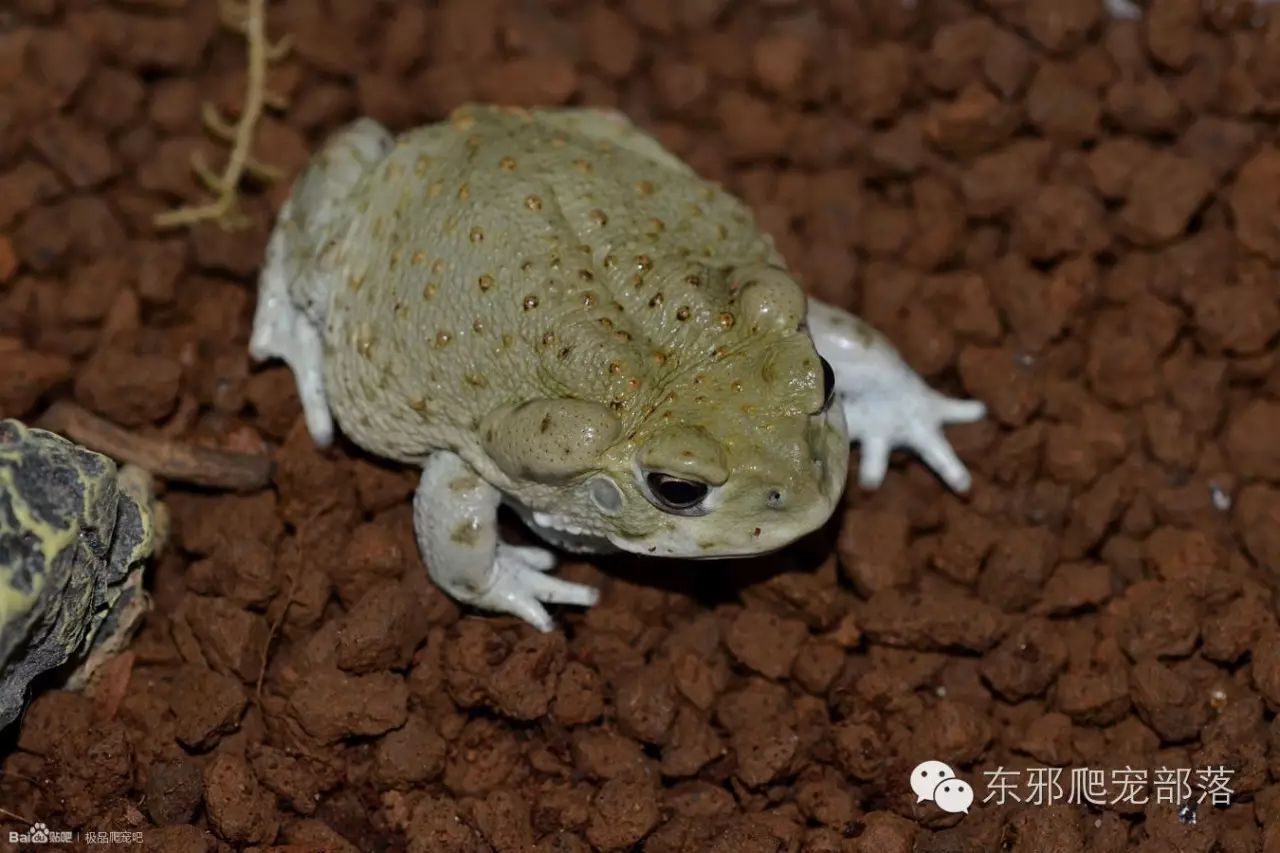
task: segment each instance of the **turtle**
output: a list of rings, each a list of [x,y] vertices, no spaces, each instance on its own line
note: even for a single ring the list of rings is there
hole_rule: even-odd
[[[50,683],[76,690],[91,682],[100,663],[123,646],[150,604],[142,583],[144,568],[162,538],[164,509],[155,502],[148,473],[134,466],[118,467],[113,460],[48,431],[8,419],[0,420],[0,727],[6,727],[20,716],[33,681],[48,672]]]

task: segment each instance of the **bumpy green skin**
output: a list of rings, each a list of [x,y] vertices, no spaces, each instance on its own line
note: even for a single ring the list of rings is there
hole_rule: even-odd
[[[849,446],[842,428],[825,421],[821,363],[804,325],[806,298],[743,203],[694,172],[627,122],[593,110],[518,110],[474,106],[400,137],[388,156],[354,186],[305,273],[293,278],[291,298],[323,329],[325,382],[332,410],[345,434],[371,452],[417,462],[434,450],[450,449],[507,496],[637,552],[710,556],[757,553],[786,543],[828,518],[843,487]],[[635,472],[638,465],[675,475],[689,471],[714,484],[725,483],[714,512],[700,518],[675,517],[644,500]],[[610,517],[591,504],[585,483],[596,473],[606,474],[623,489],[623,511]]]
[[[0,420],[0,727],[13,721],[21,712],[30,682],[41,674],[83,658],[99,635],[110,635],[112,617],[129,606],[129,598],[142,595],[136,580],[153,546],[151,520],[145,496],[127,494],[118,481],[115,463],[44,430],[29,429],[15,420]]]

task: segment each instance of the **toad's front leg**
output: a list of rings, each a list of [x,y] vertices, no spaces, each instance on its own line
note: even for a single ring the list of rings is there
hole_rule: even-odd
[[[500,493],[453,452],[439,451],[428,456],[414,500],[415,532],[424,561],[433,580],[454,599],[487,610],[514,614],[542,631],[551,631],[553,622],[542,604],[547,603],[592,606],[599,597],[595,588],[558,579],[545,574],[555,564],[554,555],[542,548],[509,545],[498,540],[497,521]]]
[[[877,488],[883,480],[892,449],[902,446],[914,449],[954,491],[966,492],[972,479],[941,431],[947,423],[969,423],[985,416],[985,407],[980,401],[951,399],[931,389],[903,360],[884,336],[853,315],[811,298],[808,303],[808,324],[817,352],[831,364],[851,439],[860,442],[861,461],[858,480],[864,488]]]

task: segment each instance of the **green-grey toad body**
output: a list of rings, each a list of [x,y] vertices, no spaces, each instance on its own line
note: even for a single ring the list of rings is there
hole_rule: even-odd
[[[52,433],[27,427],[14,420],[0,420],[0,727],[8,724],[20,713],[31,679],[71,661],[80,662],[80,671],[71,673],[70,685],[80,680],[102,657],[120,646],[148,602],[141,588],[143,561],[153,550],[153,509],[141,469],[118,471],[113,461]]]
[[[545,549],[507,545],[496,537],[497,506],[508,502],[543,539],[569,549],[698,558],[756,554],[779,548],[825,523],[844,489],[850,436],[862,442],[862,482],[878,485],[893,445],[915,446],[954,488],[967,488],[968,474],[940,433],[941,424],[981,418],[981,403],[949,400],[928,389],[876,332],[852,316],[807,298],[743,204],[693,171],[618,115],[589,109],[523,110],[469,106],[443,122],[395,137],[366,118],[337,133],[306,169],[279,217],[263,272],[251,346],[255,358],[284,357],[296,375],[309,431],[320,446],[331,442],[334,418],[349,438],[371,452],[424,466],[415,501],[416,535],[433,579],[461,601],[517,614],[545,630],[551,624],[541,602],[592,604],[596,590],[545,575],[555,561]]]

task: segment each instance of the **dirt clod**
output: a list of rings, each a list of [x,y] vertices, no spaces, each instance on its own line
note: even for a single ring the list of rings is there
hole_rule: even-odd
[[[294,691],[289,701],[290,709],[304,730],[323,742],[332,742],[344,737],[380,735],[403,724],[406,718],[407,690],[403,681],[390,673],[380,672],[367,675],[348,675],[339,671],[322,669],[305,676]]]
[[[170,706],[176,718],[176,735],[179,742],[189,749],[202,751],[214,745],[220,737],[235,730],[248,701],[239,680],[201,667],[188,667],[178,672],[174,680]]]
[[[263,795],[249,765],[241,759],[225,753],[216,756],[204,770],[204,800],[212,827],[217,834],[228,841],[266,843],[273,841],[279,828],[278,817],[271,799]]]
[[[152,765],[145,785],[147,813],[156,825],[186,824],[192,820],[203,799],[203,783],[199,766],[189,761],[159,762]]]

